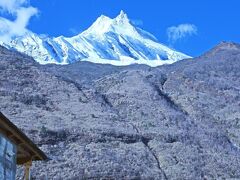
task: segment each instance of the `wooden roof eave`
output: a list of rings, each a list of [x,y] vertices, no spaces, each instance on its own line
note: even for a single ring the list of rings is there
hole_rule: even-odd
[[[34,143],[20,130],[10,121],[0,112],[0,132],[1,132],[12,141],[16,144],[18,149],[18,154],[21,149],[22,152],[20,153],[24,154],[25,152],[26,156],[24,158],[22,157],[18,159],[18,156],[17,159],[17,164],[23,164],[31,160],[35,161],[38,160],[45,160],[49,159],[47,157]],[[24,146],[24,148],[21,148],[21,146]]]

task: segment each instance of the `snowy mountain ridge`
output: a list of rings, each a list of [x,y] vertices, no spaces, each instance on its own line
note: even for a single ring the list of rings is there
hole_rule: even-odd
[[[116,18],[112,19],[103,15],[98,18],[87,30],[76,36],[72,37],[66,37],[62,36],[54,38],[40,36],[31,32],[26,33],[24,36],[18,37],[7,44],[2,44],[6,47],[15,49],[32,57],[41,64],[55,63],[56,64],[66,64],[73,63],[80,60],[85,61],[90,61],[96,63],[111,64],[120,66],[123,65],[127,65],[135,63],[142,64],[146,64],[152,66],[156,66],[164,64],[168,64],[191,57],[176,51],[158,42],[154,36],[147,32],[137,27],[133,26],[125,13],[122,10]]]

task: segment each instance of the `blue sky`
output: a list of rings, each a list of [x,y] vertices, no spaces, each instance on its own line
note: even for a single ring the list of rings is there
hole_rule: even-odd
[[[106,15],[113,18],[119,14],[120,10],[124,10],[132,21],[136,23],[143,29],[148,31],[157,37],[159,41],[187,54],[194,56],[200,55],[201,54],[221,41],[231,41],[240,42],[240,0],[181,0],[31,0],[29,4],[24,6],[31,6],[37,9],[38,13],[32,11],[31,18],[28,24],[27,28],[36,33],[43,34],[47,34],[50,36],[60,36],[58,35],[71,36],[76,34],[86,29],[102,14]],[[175,33],[181,27],[185,28],[185,30],[177,39],[169,41],[167,30],[170,26]],[[1,16],[10,20],[14,18],[13,14],[2,12]],[[188,26],[181,26],[181,24],[190,25]],[[22,0],[10,0],[16,2]],[[5,0],[0,0],[0,2]]]

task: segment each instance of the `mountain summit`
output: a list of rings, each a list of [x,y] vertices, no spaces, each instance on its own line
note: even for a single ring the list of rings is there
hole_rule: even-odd
[[[151,34],[133,25],[128,18],[127,14],[122,11],[116,18],[112,19],[103,15],[98,18],[87,30],[76,36],[69,38],[62,36],[56,38],[42,37],[31,32],[26,33],[24,36],[18,37],[13,40],[5,46],[9,48],[12,48],[31,56],[38,62],[41,64],[55,63],[56,64],[69,64],[80,60],[89,61],[96,63],[107,63],[115,65],[127,65],[135,63],[146,64],[152,66],[163,65],[161,64],[171,63],[190,57],[182,53],[176,51],[158,42],[156,38]]]
[[[102,35],[106,33],[112,32],[117,33],[120,35],[130,35],[134,34],[135,30],[135,26],[134,28],[130,23],[130,19],[129,21],[127,14],[122,11],[121,11],[119,15],[114,19],[112,19],[106,16],[102,15],[93,23],[91,27],[82,33],[81,35],[90,35],[88,34]]]

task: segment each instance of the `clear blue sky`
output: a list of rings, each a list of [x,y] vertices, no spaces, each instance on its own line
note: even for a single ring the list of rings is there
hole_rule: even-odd
[[[31,5],[37,8],[40,12],[38,16],[32,18],[28,27],[31,30],[36,33],[43,34],[47,34],[51,36],[57,36],[62,35],[67,36],[71,36],[86,29],[102,14],[106,15],[110,17],[114,17],[119,14],[120,10],[124,10],[128,15],[130,19],[142,21],[141,28],[150,32],[157,37],[159,41],[165,44],[168,44],[166,29],[171,26],[176,26],[183,23],[187,23],[194,24],[198,30],[197,34],[185,38],[174,43],[173,47],[178,50],[193,56],[199,55],[216,44],[221,41],[231,41],[240,42],[240,0],[31,0]]]

